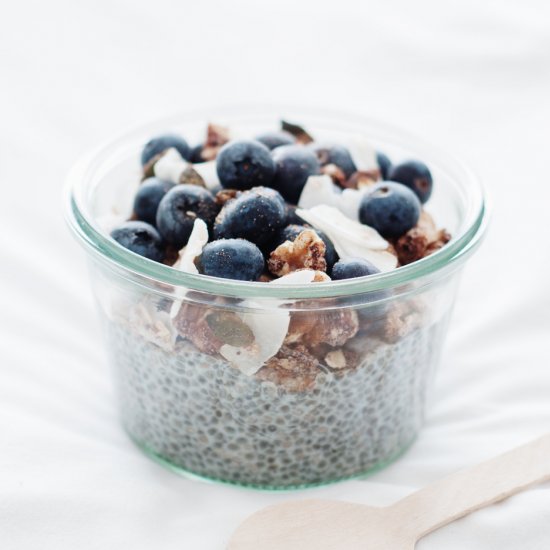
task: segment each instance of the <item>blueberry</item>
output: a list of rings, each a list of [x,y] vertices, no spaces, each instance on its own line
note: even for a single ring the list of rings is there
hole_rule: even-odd
[[[160,202],[164,195],[175,185],[171,182],[162,180],[156,177],[152,177],[144,180],[136,193],[134,201],[134,211],[138,219],[146,222],[152,225],[156,225],[156,213]]]
[[[189,162],[196,164],[205,162],[205,159],[202,158],[203,144],[201,143],[194,146],[190,149],[189,158]]]
[[[217,157],[217,171],[222,187],[231,189],[246,190],[256,186],[270,185],[274,174],[274,164],[267,147],[258,141],[248,140],[227,142],[220,150]]]
[[[190,149],[188,143],[181,136],[170,134],[166,134],[151,139],[145,145],[141,155],[141,162],[144,167],[153,157],[169,148],[176,148],[183,158],[188,159],[190,158]]]
[[[379,167],[382,180],[387,180],[392,178],[388,178],[389,170],[391,169],[392,165],[391,161],[387,155],[381,152],[377,152],[376,157],[377,163]]]
[[[293,242],[301,232],[307,229],[312,229],[312,228],[299,224],[292,223],[281,229],[277,234],[271,248],[272,251],[278,246],[288,240]],[[323,241],[325,245],[325,258],[327,265],[327,273],[330,274],[334,264],[338,261],[338,256],[333,244],[323,232],[317,229],[313,229],[317,234]]]
[[[375,274],[381,271],[368,260],[361,258],[348,258],[346,259],[341,259],[336,263],[334,265],[332,271],[332,279],[337,280],[361,277]]]
[[[294,136],[288,132],[281,130],[279,131],[266,132],[256,137],[256,140],[264,144],[268,149],[272,150],[283,145],[289,145],[294,144],[296,140]]]
[[[378,184],[367,194],[361,200],[359,212],[359,218],[361,222],[374,228],[384,237],[391,238],[400,236],[416,225],[421,211],[421,203],[415,194],[407,187],[399,183],[386,181]]]
[[[308,146],[316,154],[321,166],[332,164],[338,166],[344,173],[347,180],[357,169],[349,151],[346,147],[340,145],[324,144],[319,144],[314,142]]]
[[[217,277],[247,281],[257,281],[264,270],[264,258],[261,252],[255,244],[244,239],[221,239],[210,242],[205,246],[201,255],[197,261],[199,272],[206,275]]]
[[[156,229],[149,224],[142,221],[127,221],[111,231],[111,237],[124,247],[135,253],[157,262],[162,262],[164,258],[164,246],[161,237]]]
[[[401,183],[414,191],[422,203],[426,203],[432,193],[433,181],[432,176],[430,171],[426,165],[420,161],[410,160],[391,167],[388,176],[389,180]]]
[[[227,202],[219,213],[214,226],[214,238],[241,238],[249,240],[261,247],[272,240],[277,230],[284,226],[286,222],[286,213],[283,198],[271,189],[264,189],[260,188],[241,193],[234,199]]]
[[[320,173],[320,165],[315,153],[307,147],[299,145],[284,145],[273,150],[272,155],[275,165],[275,175],[271,184],[273,188],[280,192],[285,199],[293,204],[297,204],[301,193],[309,176]]]
[[[208,224],[212,224],[218,211],[213,195],[207,190],[196,185],[188,184],[179,184],[166,193],[160,202],[157,212],[156,223],[159,232],[167,242],[177,248],[183,247],[187,242],[191,233],[196,218],[201,218]]]
[[[286,206],[287,220],[287,224],[294,224],[301,225],[307,222],[296,214],[296,209],[298,208],[294,205],[291,205],[285,202]]]

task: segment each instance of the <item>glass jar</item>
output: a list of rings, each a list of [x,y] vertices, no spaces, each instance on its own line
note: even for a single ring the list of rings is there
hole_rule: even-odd
[[[404,132],[360,116],[299,108],[257,108],[212,110],[176,116],[141,127],[105,145],[75,166],[69,177],[67,212],[70,226],[86,250],[108,354],[115,377],[122,422],[131,439],[153,459],[179,472],[205,479],[261,488],[284,489],[311,486],[363,475],[391,463],[411,445],[423,423],[427,397],[441,352],[463,264],[480,242],[488,219],[482,189],[474,176],[453,157]],[[153,135],[175,130],[198,142],[207,121],[225,124],[249,136],[278,126],[279,115],[300,123],[314,135],[335,141],[350,134],[364,134],[376,148],[396,159],[419,158],[428,164],[436,182],[427,210],[453,234],[450,242],[434,254],[396,270],[364,278],[309,284],[280,285],[219,279],[185,273],[140,257],[116,244],[98,225],[116,207],[119,213],[131,207],[133,193],[140,178],[139,154],[143,144]]]

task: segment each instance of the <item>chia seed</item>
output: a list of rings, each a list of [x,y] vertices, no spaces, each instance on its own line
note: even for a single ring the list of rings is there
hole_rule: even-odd
[[[371,338],[365,343],[371,351],[355,369],[335,372],[322,364],[313,389],[299,392],[289,390],[253,376],[247,376],[221,358],[202,353],[189,341],[178,338],[174,351],[168,352],[135,333],[129,326],[107,320],[108,348],[116,376],[123,425],[134,441],[147,452],[182,472],[241,485],[278,489],[315,485],[361,475],[396,458],[411,444],[423,423],[427,388],[438,359],[446,323],[445,317],[430,326],[418,328],[395,343],[387,343]]]

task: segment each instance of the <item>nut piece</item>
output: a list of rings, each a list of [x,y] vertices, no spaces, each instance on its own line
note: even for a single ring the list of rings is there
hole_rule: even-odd
[[[207,317],[212,308],[192,303],[184,302],[173,320],[173,324],[180,336],[190,341],[201,351],[208,354],[213,355],[217,354],[224,343],[218,338],[210,326]]]
[[[215,197],[215,201],[220,207],[224,206],[226,202],[236,197],[238,193],[238,190],[232,189],[222,189],[216,193]]]
[[[403,303],[394,305],[388,312],[384,320],[383,325],[379,331],[377,331],[377,336],[384,341],[388,343],[395,343],[409,334],[416,329],[421,326],[423,322],[424,312],[420,304],[413,301]]]
[[[422,211],[416,226],[411,229],[395,241],[394,245],[399,259],[400,264],[405,265],[421,259],[438,250],[446,244],[451,238],[450,234],[444,229],[438,230],[432,217],[426,211]]]
[[[326,263],[325,256],[326,246],[322,240],[314,230],[306,229],[299,234],[294,241],[286,241],[279,246],[271,253],[268,262],[268,268],[271,273],[280,277],[294,271],[305,268],[320,271],[326,271]]]
[[[314,141],[313,137],[302,127],[296,124],[291,123],[287,121],[281,120],[281,129],[289,133],[295,137],[297,143],[305,145]]]
[[[331,278],[323,271],[316,270],[312,282],[326,282],[331,281]]]
[[[316,358],[310,354],[306,347],[302,345],[292,347],[285,345],[279,351],[276,356],[272,357],[257,373],[258,379],[269,381],[282,386],[287,390],[293,392],[302,392],[313,388],[315,384],[315,380],[319,370],[318,368],[319,364]]]
[[[342,349],[334,350],[326,354],[325,359],[326,364],[330,367],[336,369],[342,369],[346,367],[346,358],[344,353]]]
[[[341,184],[343,188],[361,189],[371,187],[378,182],[381,178],[380,169],[373,169],[369,170],[358,171],[354,172],[348,179]]]
[[[308,312],[292,312],[289,329],[285,341],[287,343],[297,342],[311,346],[313,346],[324,343],[334,347],[343,345],[358,332],[359,324],[357,313],[353,310],[333,310],[335,311]]]
[[[251,346],[255,340],[254,334],[250,327],[243,322],[239,316],[232,312],[215,310],[206,315],[205,319],[209,327],[212,331],[216,338],[225,344],[236,347],[244,347]]]
[[[152,157],[143,167],[143,174],[142,181],[146,179],[155,175],[154,171],[154,167],[156,163],[167,151],[163,151]]]
[[[336,370],[340,370],[348,368],[352,368],[358,366],[358,357],[356,353],[350,350],[340,348],[335,350],[330,351],[326,354],[324,359],[327,366],[331,368]]]
[[[216,158],[220,148],[230,140],[229,128],[223,126],[214,124],[209,124],[207,128],[207,138],[200,154],[201,158],[206,161],[210,161]]]
[[[205,181],[199,173],[194,169],[192,165],[188,165],[181,174],[179,179],[179,183],[191,184],[203,187],[206,187]]]
[[[346,176],[344,172],[337,165],[333,164],[327,164],[321,167],[321,173],[330,176],[334,182],[344,188],[346,181]]]

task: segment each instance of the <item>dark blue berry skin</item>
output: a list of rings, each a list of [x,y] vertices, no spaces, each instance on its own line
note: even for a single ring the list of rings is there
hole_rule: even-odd
[[[359,219],[362,223],[374,227],[384,238],[395,238],[400,236],[416,225],[421,211],[421,204],[417,196],[407,187],[399,183],[386,181],[376,185],[373,190],[362,198],[359,210]]]
[[[335,145],[319,144],[314,142],[307,147],[311,148],[314,151],[322,167],[324,165],[333,164],[340,168],[344,173],[347,179],[358,170],[352,158],[350,153],[346,147],[339,145]]]
[[[184,159],[189,160],[190,156],[190,148],[186,140],[179,136],[171,134],[165,134],[167,135],[158,136],[147,142],[141,154],[141,162],[144,167],[153,157],[169,148],[176,148],[178,151]]]
[[[202,143],[194,146],[190,149],[189,158],[189,162],[196,164],[205,162],[201,155],[202,153],[203,148],[203,144]]]
[[[196,218],[202,218],[208,226],[213,223],[219,209],[212,194],[207,190],[196,185],[188,184],[180,184],[173,187],[161,200],[157,210],[156,223],[159,232],[166,242],[177,248],[181,248],[186,245],[192,230]]]
[[[247,190],[257,186],[269,186],[274,176],[275,167],[268,148],[260,142],[252,140],[230,141],[220,149],[217,158],[217,171],[222,187],[240,190]]]
[[[309,176],[319,174],[321,167],[316,155],[310,148],[299,145],[284,145],[273,150],[272,155],[275,165],[275,175],[271,184],[273,188],[280,192],[283,197],[292,204],[297,204],[301,193]]]
[[[272,241],[276,232],[286,224],[286,212],[283,200],[270,189],[254,189],[239,195],[225,204],[217,218],[214,227],[214,238],[242,238],[250,241],[261,247]]]
[[[136,193],[134,201],[134,212],[139,220],[144,221],[152,225],[156,225],[156,213],[160,202],[166,193],[175,185],[171,182],[165,181],[155,177],[151,177],[144,180]]]
[[[157,262],[162,262],[164,258],[164,244],[161,237],[156,229],[149,224],[142,221],[127,221],[111,231],[111,237],[124,247],[133,252],[147,258]]]
[[[392,164],[390,158],[385,154],[381,152],[377,152],[376,155],[377,163],[379,167],[382,180],[392,179],[388,177],[390,168],[391,170]]]
[[[302,225],[306,223],[303,219],[296,214],[296,206],[286,203],[287,220],[287,224],[291,224]]]
[[[392,166],[389,172],[388,179],[402,184],[413,190],[422,203],[426,203],[431,196],[433,185],[433,179],[430,171],[426,165],[419,161],[411,160]]]
[[[271,150],[284,145],[289,145],[294,144],[296,140],[294,136],[288,132],[282,130],[278,131],[267,132],[262,134],[256,137],[256,140],[262,143]]]
[[[206,275],[223,278],[247,281],[257,281],[261,275],[264,269],[264,258],[260,250],[255,244],[243,239],[220,239],[208,243],[204,248],[202,253],[197,262],[199,272]]]
[[[330,274],[334,265],[338,260],[338,256],[333,244],[323,232],[319,230],[299,224],[294,224],[292,223],[281,229],[277,234],[271,249],[272,251],[278,246],[288,240],[293,242],[301,232],[307,229],[312,229],[323,241],[325,245],[325,258],[327,266],[327,273]]]
[[[346,259],[342,259],[335,263],[333,267],[331,276],[333,280],[339,280],[360,277],[376,274],[381,271],[368,260],[361,258],[348,258]]]

